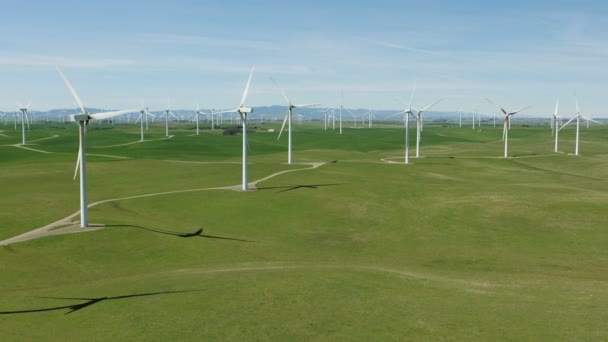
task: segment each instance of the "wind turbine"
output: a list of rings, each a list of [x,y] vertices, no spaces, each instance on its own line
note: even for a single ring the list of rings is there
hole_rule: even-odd
[[[437,103],[441,101],[441,99],[438,100],[424,107],[419,110],[417,110],[413,107],[417,112],[416,115],[416,126],[417,130],[416,145],[416,158],[419,158],[420,144],[421,135],[422,127],[422,122],[423,118],[422,114],[433,106]]]
[[[339,132],[341,136],[342,134],[342,115],[343,103],[344,95],[342,90],[341,95],[341,102],[339,114]]]
[[[271,78],[271,80],[274,84],[280,91],[287,104],[288,109],[282,125],[281,129],[277,138],[278,141],[287,122],[288,126],[288,164],[292,164],[292,113],[293,109],[304,108],[316,106],[320,104],[298,104],[296,105],[292,104],[285,91],[275,80]],[[301,117],[298,122],[301,124]]]
[[[148,130],[148,121],[147,117],[151,115],[153,115],[148,112],[148,107],[144,107],[144,105],[142,101],[142,105],[139,111],[141,113],[140,114],[135,122],[135,124],[140,123],[140,141],[144,141],[144,120],[145,122],[145,130]]]
[[[462,128],[462,109],[459,109],[459,128]]]
[[[370,110],[367,114],[368,114],[368,128],[372,128],[373,122],[373,118],[375,117],[374,113]]]
[[[25,146],[26,142],[25,124],[27,120],[28,129],[29,131],[29,119],[27,113],[29,109],[30,103],[28,103],[26,107],[20,104],[18,104],[20,112],[21,112],[22,134],[22,144]]]
[[[472,129],[475,130],[475,118],[477,110],[477,107],[475,107],[473,111],[472,122]]]
[[[200,111],[200,107],[198,103],[197,104],[197,108],[194,115],[194,119],[196,120],[196,135],[199,135],[199,118],[200,114],[207,115],[207,116],[210,114],[205,113]]]
[[[501,107],[497,105],[489,99],[486,98],[487,101],[496,106],[499,111],[505,116],[504,121],[503,132],[503,136],[502,140],[504,141],[504,158],[508,158],[508,136],[510,117],[531,107],[533,106],[528,106],[523,108],[516,111],[508,111]]]
[[[253,108],[243,107],[248,94],[254,70],[252,66],[239,106],[236,109],[218,112],[215,114],[228,113],[238,113],[240,116],[242,124],[242,191],[248,191],[247,174],[247,149],[248,145],[247,136],[247,115],[253,112]]]
[[[404,121],[405,131],[405,164],[409,164],[409,115],[414,116],[414,113],[412,111],[413,107],[412,104],[414,95],[416,88],[414,85],[411,95],[409,105],[406,105],[402,102],[398,100],[398,102],[402,103],[405,107],[403,112],[399,113],[404,115],[405,123]]]
[[[73,116],[73,120],[77,122],[79,126],[79,148],[74,177],[74,180],[79,173],[80,177],[80,206],[81,222],[80,227],[88,227],[88,211],[86,185],[86,155],[85,151],[86,147],[86,127],[90,120],[101,120],[133,112],[137,112],[137,109],[133,109],[107,112],[93,114],[89,114],[86,110],[80,98],[72,86],[59,68],[56,69],[77,103],[81,111],[80,113]]]
[[[559,133],[558,125],[558,121],[561,117],[558,116],[558,114],[559,100],[556,100],[556,104],[554,113],[552,117],[552,133],[555,133],[555,137],[554,152],[558,152],[558,131]]]
[[[168,97],[167,108],[164,114],[165,118],[166,128],[166,137],[170,136],[169,135],[169,127],[168,123],[169,119],[169,116],[172,116],[177,119],[179,123],[179,119],[171,112],[170,107],[170,100]]]
[[[580,119],[582,118],[596,123],[603,124],[588,117],[581,114],[580,112],[580,108],[578,98],[576,98],[576,112],[575,116],[574,116],[562,126],[558,129],[558,131],[562,129],[572,122],[575,118],[576,120],[576,132],[575,151],[575,155],[579,156],[579,135]]]

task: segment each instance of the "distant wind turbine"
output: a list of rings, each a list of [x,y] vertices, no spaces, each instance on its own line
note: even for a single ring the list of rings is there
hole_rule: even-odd
[[[26,107],[20,104],[18,104],[20,112],[21,112],[22,134],[22,144],[25,145],[26,143],[26,134],[25,125],[27,121],[28,131],[29,129],[29,122],[28,113],[27,115],[30,106],[29,102]]]
[[[169,135],[169,123],[168,125],[169,120],[169,116],[172,116],[179,121],[178,117],[173,114],[170,109],[170,100],[168,97],[167,108],[164,113],[166,126],[166,137],[170,136]]]
[[[576,130],[575,151],[575,155],[579,156],[579,133],[580,119],[582,118],[599,124],[603,124],[588,117],[581,114],[580,109],[578,97],[576,99],[576,112],[575,116],[574,116],[562,126],[558,129],[558,131],[564,128],[574,120],[576,119]]]
[[[209,114],[202,112],[201,112],[199,104],[197,102],[197,108],[194,114],[194,119],[196,122],[196,135],[199,135],[199,118],[200,114],[206,115],[209,116]]]
[[[403,111],[398,114],[403,114],[404,116],[405,139],[405,154],[404,163],[409,165],[409,116],[414,116],[412,102],[413,104],[413,99],[416,88],[414,85],[411,95],[410,100],[409,106],[398,100],[398,102],[402,103],[405,107]]]
[[[420,144],[422,128],[423,113],[429,109],[437,103],[441,101],[441,99],[438,100],[418,110],[413,107],[416,111],[416,127],[417,131],[416,142],[416,158],[419,158],[420,154]]]
[[[557,99],[554,113],[552,117],[552,123],[551,121],[552,131],[552,135],[554,132],[555,136],[554,152],[558,152],[558,137],[559,133],[558,123],[560,118],[561,118],[558,114],[559,103],[559,99]]]
[[[310,104],[298,104],[296,105],[292,104],[285,91],[275,80],[271,78],[271,80],[274,84],[280,91],[287,104],[287,112],[284,119],[281,129],[277,138],[278,141],[282,133],[286,123],[287,123],[288,127],[288,164],[292,164],[292,113],[293,109],[311,107],[320,105],[318,103]],[[298,121],[301,125],[301,116]]]
[[[341,95],[341,102],[339,114],[339,132],[341,136],[343,132],[342,129],[342,111],[344,107],[343,104],[344,97],[344,93],[342,90]]]
[[[510,117],[527,109],[533,106],[528,106],[523,108],[516,111],[510,111],[510,112],[501,107],[497,105],[489,99],[486,99],[487,101],[496,106],[499,111],[504,115],[503,137],[504,145],[504,158],[508,158],[508,136]]]

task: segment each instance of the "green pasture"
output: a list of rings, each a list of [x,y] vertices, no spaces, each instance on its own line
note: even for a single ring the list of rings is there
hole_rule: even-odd
[[[139,140],[138,125],[92,125],[87,134],[88,202],[162,192],[193,189],[197,191],[112,201],[90,208],[89,220],[107,226],[94,232],[47,237],[0,247],[0,321],[2,340],[376,340],[608,340],[608,169],[608,129],[601,126],[581,129],[580,156],[574,156],[574,129],[560,131],[560,153],[553,153],[553,140],[549,126],[526,127],[514,124],[509,136],[510,159],[502,159],[501,128],[426,124],[423,130],[420,159],[411,158],[412,165],[403,165],[404,131],[398,122],[370,129],[346,127],[342,136],[318,123],[294,124],[294,160],[298,162],[329,162],[315,170],[303,164],[287,165],[286,135],[277,141],[278,123],[254,123],[250,140],[250,182],[284,170],[295,170],[261,182],[257,191],[243,192],[205,189],[241,183],[241,135],[228,136],[205,127],[196,137],[193,124],[173,124],[170,139],[165,139],[164,125],[151,125],[144,143],[129,144]],[[20,143],[20,131],[0,124],[0,241],[45,225],[78,211],[78,181],[73,180],[78,138],[74,125],[32,126],[26,146],[38,152],[9,145]],[[415,152],[415,131],[411,130],[411,155]],[[202,235],[188,234],[203,228]]]

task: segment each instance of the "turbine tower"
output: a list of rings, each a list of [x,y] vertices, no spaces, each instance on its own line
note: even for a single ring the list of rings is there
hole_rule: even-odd
[[[27,121],[28,131],[29,129],[29,119],[27,113],[29,109],[30,103],[28,103],[26,107],[20,104],[18,104],[20,112],[21,112],[22,134],[22,144],[25,145],[26,143],[26,134],[25,125]]]
[[[419,158],[421,134],[422,128],[422,122],[423,118],[422,114],[433,106],[437,103],[441,101],[441,99],[438,100],[424,107],[419,110],[417,110],[413,107],[417,112],[415,118],[416,116],[416,127],[417,131],[416,142],[416,158]]]
[[[81,220],[80,227],[88,227],[88,210],[86,186],[86,155],[85,151],[86,147],[86,127],[90,120],[101,120],[111,118],[116,116],[133,112],[137,112],[137,109],[133,109],[107,112],[93,114],[89,114],[86,110],[80,98],[72,86],[58,67],[57,70],[82,112],[73,116],[73,120],[79,123],[79,148],[74,177],[74,180],[79,173],[80,177],[80,208]]]
[[[292,104],[285,91],[275,80],[271,78],[271,80],[274,84],[280,91],[287,104],[288,109],[282,125],[281,129],[277,138],[279,140],[286,123],[287,121],[288,129],[288,164],[292,164],[292,113],[293,109],[311,107],[320,105],[318,103],[312,104],[300,104],[296,105]]]
[[[404,115],[405,139],[405,154],[404,163],[409,165],[409,117],[410,115],[415,117],[413,111],[412,112],[413,106],[412,106],[414,94],[417,86],[414,86],[411,94],[410,101],[409,105],[407,105],[401,101],[397,100],[398,102],[402,103],[405,107],[403,112],[399,113]]]
[[[554,152],[558,152],[558,133],[559,131],[558,126],[558,122],[561,117],[558,116],[558,114],[559,100],[557,99],[554,113],[552,117],[552,124],[551,122],[552,128],[552,135],[554,132],[555,136]]]
[[[342,129],[342,116],[343,104],[344,94],[342,90],[341,95],[341,102],[339,114],[339,132],[341,136],[343,132]]]
[[[196,135],[199,135],[199,118],[200,114],[206,115],[208,116],[209,114],[202,112],[201,112],[199,104],[197,102],[197,108],[194,115],[194,119],[196,120]]]
[[[148,107],[144,107],[144,105],[142,101],[142,105],[139,111],[141,113],[140,114],[135,122],[135,124],[140,123],[140,141],[144,142],[144,120],[145,122],[145,129],[147,132],[148,128],[148,116],[153,115],[148,112]]]
[[[510,112],[501,107],[497,105],[489,99],[486,99],[487,101],[496,106],[499,111],[504,115],[503,137],[502,139],[504,142],[504,158],[508,158],[508,135],[510,118],[511,116],[521,112],[533,106],[528,106],[523,108],[516,111],[512,111]]]
[[[253,112],[253,108],[243,107],[248,94],[254,70],[252,66],[239,106],[235,109],[218,112],[215,114],[230,113],[237,113],[240,115],[242,126],[242,191],[248,191],[247,172],[247,149],[248,145],[247,130],[247,115]]]
[[[582,118],[596,123],[603,124],[588,117],[581,114],[580,109],[578,98],[576,98],[576,112],[575,116],[574,116],[562,126],[558,129],[558,131],[562,129],[572,122],[575,118],[576,120],[576,130],[575,151],[575,155],[579,156],[579,137],[580,119]]]
[[[179,119],[171,112],[170,107],[170,98],[168,98],[167,107],[167,108],[164,113],[166,126],[166,137],[170,136],[169,135],[169,126],[168,122],[169,120],[169,116],[172,116],[177,119],[179,123]]]

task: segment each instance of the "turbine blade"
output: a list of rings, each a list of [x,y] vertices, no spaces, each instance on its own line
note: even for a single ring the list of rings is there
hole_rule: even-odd
[[[415,92],[417,86],[416,82],[415,82],[413,87],[410,99],[409,107],[411,108],[413,103],[413,100]]]
[[[82,114],[86,114],[86,111],[82,102],[75,90],[62,72],[57,66],[56,69],[60,75],[66,85],[72,94],[72,95],[76,101],[82,112]]]
[[[497,107],[498,110],[500,111],[505,115],[507,115],[508,114],[506,110],[496,104],[488,98],[485,98],[485,100],[489,102],[491,104]]]
[[[386,118],[386,119],[390,118],[400,115],[407,113],[404,111],[402,112],[401,112],[391,115],[387,117]]]
[[[270,78],[273,83],[280,91],[286,102],[288,106],[291,106],[291,103],[283,88],[272,78]]]
[[[557,117],[558,113],[559,103],[559,99],[557,99],[556,102],[555,110],[554,112],[554,116]]]
[[[393,99],[404,106],[404,108],[405,108],[409,107],[408,106],[405,102],[397,98],[395,98]]]
[[[576,116],[573,117],[559,128],[558,131],[564,128],[565,127],[575,119],[578,117]]]
[[[424,107],[419,111],[422,112],[423,112],[429,109],[436,104],[442,100],[443,99],[440,99]]]
[[[89,115],[91,119],[97,119],[97,120],[110,118],[116,116],[134,112],[138,112],[138,109],[129,109],[127,110],[123,110],[107,112],[93,114]]]
[[[289,112],[287,112],[285,116],[284,121],[283,121],[281,129],[277,138],[277,140],[279,140],[282,133],[282,131],[283,131],[289,116]]]
[[[300,104],[292,106],[295,108],[302,108],[318,106],[321,104],[317,103],[314,103],[316,104]]]
[[[239,108],[243,106],[248,94],[252,78],[252,76],[254,71],[254,67],[252,67],[250,72],[248,80],[242,96],[239,106]]]
[[[581,116],[581,118],[582,118],[589,121],[600,124],[604,125],[603,124],[603,123],[590,118],[585,116]]]
[[[24,116],[26,121],[27,127],[28,125],[28,131],[30,128],[30,124],[29,117],[27,113],[28,113],[27,110],[26,110],[24,114],[25,114]]]
[[[510,113],[509,114],[509,115],[513,115],[523,111],[532,107],[534,106],[532,105],[528,106],[527,106],[516,111],[514,111]]]
[[[239,111],[238,107],[237,109],[235,109],[220,111],[214,112],[214,116],[215,114],[232,113],[238,113]]]
[[[80,162],[81,149],[81,145],[79,143],[79,147],[78,154],[76,164],[74,175],[74,177],[73,179],[75,180],[78,174]]]

